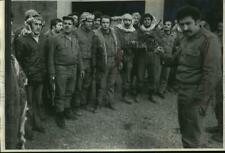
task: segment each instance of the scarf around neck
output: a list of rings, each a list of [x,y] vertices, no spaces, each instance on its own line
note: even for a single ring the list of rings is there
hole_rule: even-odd
[[[120,24],[116,26],[118,27],[118,28],[125,31],[126,32],[134,32],[135,31],[135,27],[134,29],[133,25],[130,25],[130,27],[128,29],[124,27],[124,24]]]

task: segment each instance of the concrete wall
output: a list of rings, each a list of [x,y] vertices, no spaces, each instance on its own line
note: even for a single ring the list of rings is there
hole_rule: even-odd
[[[15,19],[14,17],[14,22],[13,29],[17,29],[19,27],[23,25],[24,17],[24,13],[27,9],[31,9],[31,8],[35,9],[41,13],[46,21],[46,25],[44,30],[45,30],[49,27],[49,23],[50,19],[57,17],[60,18],[65,15],[67,15],[72,12],[72,2],[85,2],[104,1],[121,1],[119,0],[47,0],[49,1],[41,0],[30,0],[32,1],[24,0],[13,0],[12,3],[12,12],[14,13]],[[145,1],[145,11],[146,13],[150,13],[156,17],[158,19],[163,19],[164,7],[164,0],[134,0],[137,1]],[[124,1],[133,1],[131,0],[121,0]]]
[[[156,17],[156,19],[160,20],[160,18],[163,22],[164,10],[164,0],[145,0],[145,12],[148,13],[149,13]]]

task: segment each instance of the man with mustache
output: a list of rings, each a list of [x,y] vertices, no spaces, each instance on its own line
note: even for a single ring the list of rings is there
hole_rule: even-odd
[[[73,32],[74,20],[73,18],[68,16],[64,16],[63,19],[63,32],[57,36],[53,38],[51,42],[48,59],[48,67],[50,78],[51,79],[55,82],[56,87],[55,102],[56,112],[56,116],[55,120],[57,125],[61,128],[65,128],[65,119],[72,119],[72,120],[76,119],[76,117],[72,112],[71,107],[71,103],[72,95],[74,91],[76,81],[77,71],[78,66],[81,71],[81,75],[83,75],[84,74],[82,70],[82,59],[80,53],[80,49],[77,37],[71,33]]]
[[[163,50],[159,51],[159,52],[164,62],[169,65],[177,65],[176,78],[177,83],[179,87],[178,92],[178,119],[180,127],[180,130],[182,137],[183,148],[201,148],[201,138],[203,122],[207,109],[219,82],[222,78],[221,63],[221,51],[218,39],[214,34],[199,26],[200,20],[200,13],[198,9],[189,5],[179,9],[177,13],[177,19],[183,34],[181,38],[175,42],[174,48],[175,52],[173,56],[164,55],[160,53]]]

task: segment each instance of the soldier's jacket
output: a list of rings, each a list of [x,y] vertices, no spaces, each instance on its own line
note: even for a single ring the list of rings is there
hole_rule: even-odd
[[[177,69],[176,78],[178,83],[192,85],[197,85],[198,89],[196,94],[199,99],[198,100],[202,106],[206,106],[208,102],[209,98],[212,94],[218,82],[222,77],[221,64],[221,54],[220,47],[218,39],[215,35],[208,31],[204,29],[200,29],[197,34],[190,38],[182,37],[176,41],[174,46],[175,54],[171,58],[164,56],[164,61],[169,64],[173,64],[177,65]]]
[[[105,33],[102,29],[97,29],[99,30],[95,30],[95,34],[93,40],[92,48],[93,52],[93,67],[101,71],[105,71],[106,67],[108,64],[115,65],[116,62],[115,59],[116,56],[118,51],[118,44],[116,35],[113,29],[112,30],[111,28],[109,33]],[[109,63],[110,62],[112,63]]]
[[[44,77],[46,73],[45,60],[46,59],[45,52],[45,48],[46,38],[42,35],[39,36],[39,40],[37,43],[34,39],[31,34],[27,34],[18,38],[15,42],[15,48],[16,58],[17,58],[27,77],[29,82],[35,81],[36,82],[42,82]]]
[[[175,37],[174,35],[170,34],[163,33],[162,36],[161,41],[159,41],[160,46],[162,46],[165,52],[166,55],[167,53],[170,57],[172,55],[173,45],[174,45]]]
[[[115,27],[115,32],[116,30],[117,37],[120,43],[120,45],[119,43],[121,49],[124,51],[124,55],[127,56],[131,56],[135,53],[133,53],[134,46],[132,46],[131,42],[133,41],[137,41],[137,33],[135,29],[131,30],[128,30],[130,31],[117,27]]]
[[[91,31],[88,31],[82,26],[75,31],[77,32],[75,32],[78,38],[79,46],[80,46],[81,54],[83,59],[91,59],[92,57],[92,52],[91,50],[92,44],[94,33],[91,29]]]
[[[63,33],[60,34],[52,39],[50,46],[48,58],[48,66],[49,74],[51,75],[55,75],[55,67],[56,65],[67,66],[78,64],[79,64],[80,69],[83,69],[82,59],[80,53],[80,48],[79,46],[77,37],[75,35],[71,35],[71,40]]]

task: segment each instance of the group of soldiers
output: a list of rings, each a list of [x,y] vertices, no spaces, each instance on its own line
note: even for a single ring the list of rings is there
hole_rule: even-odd
[[[43,105],[46,112],[52,111],[49,107],[54,106],[54,113],[56,125],[63,129],[66,127],[66,119],[76,119],[79,114],[77,108],[84,106],[94,113],[103,106],[116,111],[114,96],[118,76],[120,76],[122,81],[122,101],[128,104],[138,103],[142,100],[141,93],[147,93],[150,102],[157,103],[153,94],[165,99],[165,93],[167,89],[169,76],[175,81],[178,94],[178,116],[182,138],[183,146],[186,148],[200,147],[200,141],[202,122],[210,100],[222,81],[222,57],[221,53],[222,43],[219,43],[218,38],[208,30],[201,26],[200,13],[197,9],[190,6],[187,6],[180,9],[177,14],[177,24],[173,25],[172,21],[166,20],[163,24],[154,17],[150,13],[146,13],[141,16],[138,12],[131,14],[127,13],[119,18],[107,16],[99,12],[90,13],[85,11],[79,16],[76,12],[60,18],[52,19],[50,24],[50,28],[46,33],[42,32],[45,22],[40,13],[35,10],[28,10],[25,14],[25,25],[13,35],[12,48],[12,57],[15,71],[18,71],[16,80],[20,80],[19,93],[23,93],[21,101],[27,100],[28,110],[28,117],[25,129],[27,139],[32,139],[32,129],[44,133],[45,129],[42,121],[44,118],[43,113]],[[218,101],[220,101],[217,108],[221,109],[221,96]],[[222,118],[220,109],[218,117]],[[217,121],[221,128],[221,120]],[[217,93],[222,92],[221,87]]]

